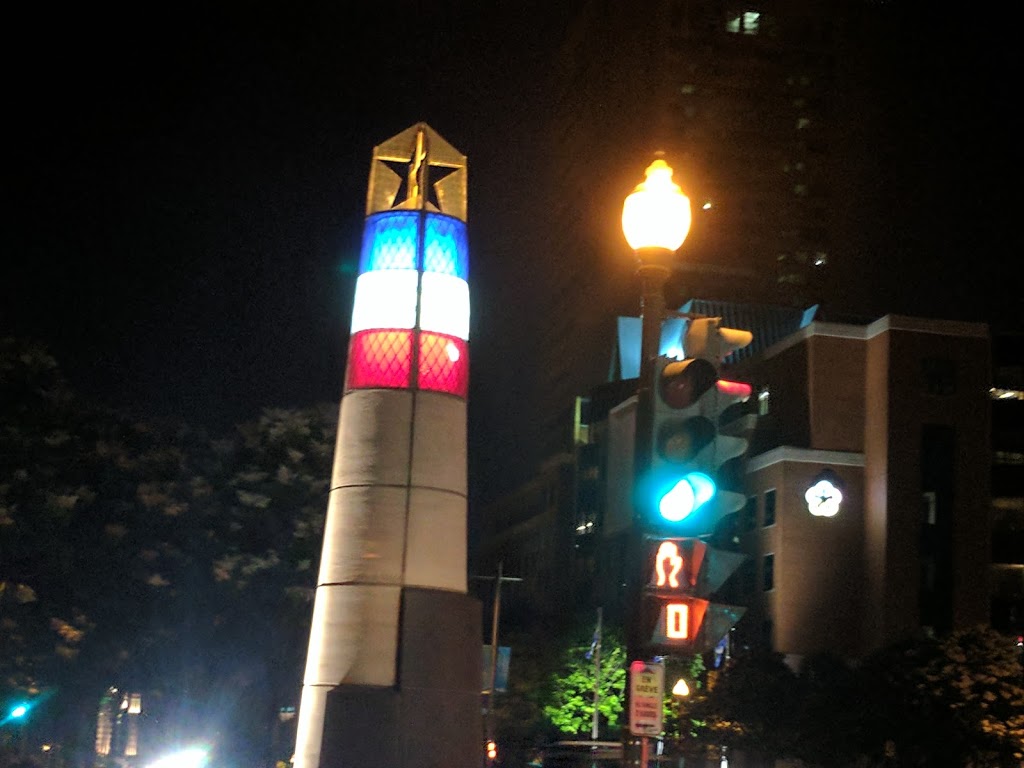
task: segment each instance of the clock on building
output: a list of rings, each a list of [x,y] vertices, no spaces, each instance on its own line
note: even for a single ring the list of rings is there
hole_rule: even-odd
[[[812,515],[826,517],[833,517],[838,513],[843,497],[838,487],[830,479],[819,479],[810,486],[805,493],[805,499],[808,506],[808,510]]]

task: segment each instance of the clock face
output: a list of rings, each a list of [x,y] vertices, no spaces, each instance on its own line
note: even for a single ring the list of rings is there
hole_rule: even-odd
[[[812,515],[826,517],[834,517],[838,512],[843,497],[839,489],[827,480],[822,480],[811,486],[806,492],[805,497],[809,511]]]

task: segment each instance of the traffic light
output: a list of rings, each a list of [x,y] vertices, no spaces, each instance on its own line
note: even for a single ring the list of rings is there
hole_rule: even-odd
[[[742,461],[757,417],[746,406],[753,391],[749,384],[719,378],[719,367],[726,357],[753,341],[751,332],[721,327],[718,317],[691,319],[684,341],[685,360],[657,359],[654,369],[650,463],[646,477],[638,478],[637,489],[643,495],[646,584],[641,608],[644,641],[648,648],[699,653],[713,648],[745,612],[745,608],[713,602],[714,594],[746,558],[742,554],[711,548],[707,543],[721,519],[744,508]]]
[[[715,603],[709,599],[746,558],[743,554],[713,549],[697,538],[647,538],[646,565],[648,576],[645,599],[645,635],[650,646],[668,651],[684,649],[688,652],[698,653],[712,648],[746,610],[741,607]]]
[[[0,709],[0,726],[10,723],[16,723],[24,721],[28,716],[32,707],[32,702],[28,701],[16,701],[15,703],[7,705],[6,712]]]
[[[722,415],[734,404],[746,400],[752,392],[749,385],[719,379],[715,364],[704,358],[691,358],[681,361],[659,357],[655,367],[651,462],[648,477],[638,480],[638,492],[645,495],[649,513],[644,523],[647,530],[676,535],[703,535],[711,532],[718,519],[741,508],[743,495],[724,492],[718,475],[723,464],[743,454],[747,447],[746,435],[722,427]]]
[[[489,739],[486,743],[486,754],[488,761],[495,761],[497,758],[497,747],[496,743],[493,739]]]

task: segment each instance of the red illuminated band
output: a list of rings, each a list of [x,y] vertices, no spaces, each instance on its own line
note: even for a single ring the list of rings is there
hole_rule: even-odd
[[[465,398],[468,394],[468,344],[465,340],[449,335],[413,330],[390,329],[362,331],[353,334],[350,342],[345,390],[377,388],[402,389],[413,388],[450,394]],[[413,341],[418,336],[417,372],[416,381],[412,381]]]
[[[717,390],[726,395],[735,397],[746,398],[750,397],[752,393],[752,387],[749,383],[730,381],[719,379],[716,383]]]
[[[443,334],[421,331],[419,337],[418,389],[423,390],[441,392],[466,398],[468,394],[468,343],[463,339]]]

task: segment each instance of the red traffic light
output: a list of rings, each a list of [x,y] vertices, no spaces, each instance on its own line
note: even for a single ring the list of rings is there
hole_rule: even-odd
[[[726,395],[746,399],[752,395],[752,386],[744,382],[731,381],[719,379],[716,383],[718,391]]]
[[[706,360],[698,358],[668,363],[661,371],[658,383],[658,391],[661,399],[669,408],[676,409],[687,408],[695,403],[714,386],[718,378],[714,365]]]

